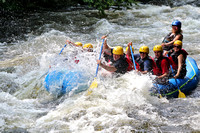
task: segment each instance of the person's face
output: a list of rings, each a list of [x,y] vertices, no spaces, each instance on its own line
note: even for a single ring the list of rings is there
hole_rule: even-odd
[[[141,59],[143,59],[147,57],[147,53],[141,52],[140,51],[140,55]]]
[[[177,52],[181,49],[181,46],[177,45],[172,46],[174,47],[174,51]]]
[[[176,32],[178,29],[178,27],[176,26],[172,26],[172,32]]]
[[[158,51],[154,51],[155,56],[156,58],[160,58],[162,54],[162,52]]]
[[[119,55],[113,54],[113,58],[116,62],[120,57],[122,55]]]

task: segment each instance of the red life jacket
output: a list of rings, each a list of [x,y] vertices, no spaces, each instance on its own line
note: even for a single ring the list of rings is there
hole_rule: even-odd
[[[163,74],[164,74],[164,73],[169,71],[170,63],[169,59],[166,57],[162,57],[159,59],[154,58],[153,61],[153,74],[157,76],[159,76]]]
[[[132,61],[129,57],[130,56],[126,55],[126,60],[128,64],[128,65],[127,71],[135,70],[134,65]],[[139,66],[137,62],[135,60],[136,69],[139,69]]]

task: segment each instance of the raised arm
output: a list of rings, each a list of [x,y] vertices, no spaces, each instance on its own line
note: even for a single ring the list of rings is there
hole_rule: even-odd
[[[82,43],[78,42],[75,43],[81,43],[78,45],[74,43],[69,40],[67,40],[66,43],[71,44],[74,46],[79,47],[83,46],[82,45]]]
[[[129,42],[128,44],[128,48],[126,54],[126,56],[127,54],[129,58],[132,59],[131,54],[130,46],[132,46],[132,42]]]
[[[180,34],[178,35],[171,41],[167,43],[162,43],[162,46],[168,46],[173,45],[173,43],[177,40],[182,40],[183,38],[184,37]]]
[[[103,38],[101,39],[104,39],[103,51],[110,51],[111,53],[111,49],[107,44],[107,36],[106,35],[101,37]]]
[[[182,69],[183,56],[181,53],[178,57],[178,67],[176,75],[173,77],[176,78],[180,75],[181,67]]]

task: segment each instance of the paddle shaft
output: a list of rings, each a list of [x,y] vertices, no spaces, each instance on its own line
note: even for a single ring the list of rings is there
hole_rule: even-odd
[[[101,59],[101,56],[103,48],[104,43],[104,39],[103,39],[100,51],[99,60]],[[99,64],[97,64],[96,73],[95,77],[97,77],[98,72]]]
[[[131,54],[134,66],[135,71],[136,70],[136,66],[134,58],[133,49],[132,51],[132,46],[130,45]]]
[[[49,73],[49,68],[48,71],[41,76],[40,76],[39,80],[40,79],[44,76]],[[61,50],[59,54],[59,56],[67,45],[65,44],[63,48]]]
[[[61,50],[59,54],[59,56],[67,45],[65,44],[63,48]],[[41,78],[46,75],[49,71],[48,69],[48,72],[47,72],[40,77]]]
[[[66,46],[66,43],[63,48],[61,50],[59,54],[60,55]]]

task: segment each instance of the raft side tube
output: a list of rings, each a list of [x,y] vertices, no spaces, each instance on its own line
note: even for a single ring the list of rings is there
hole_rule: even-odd
[[[192,90],[193,90],[198,86],[199,78],[200,73],[197,65],[195,60],[193,58],[189,57],[187,57],[186,62],[186,68],[187,72],[185,78],[183,79],[178,79],[177,78],[177,84],[175,80],[176,79],[169,79],[169,84],[165,85],[157,84],[153,84],[154,86],[153,90],[154,89],[160,89],[160,93],[163,95],[167,96],[168,98],[172,97],[177,98],[179,93],[178,90],[177,85],[178,84],[179,87],[182,93],[183,92],[185,94],[190,94]],[[155,92],[158,93],[158,91]]]

